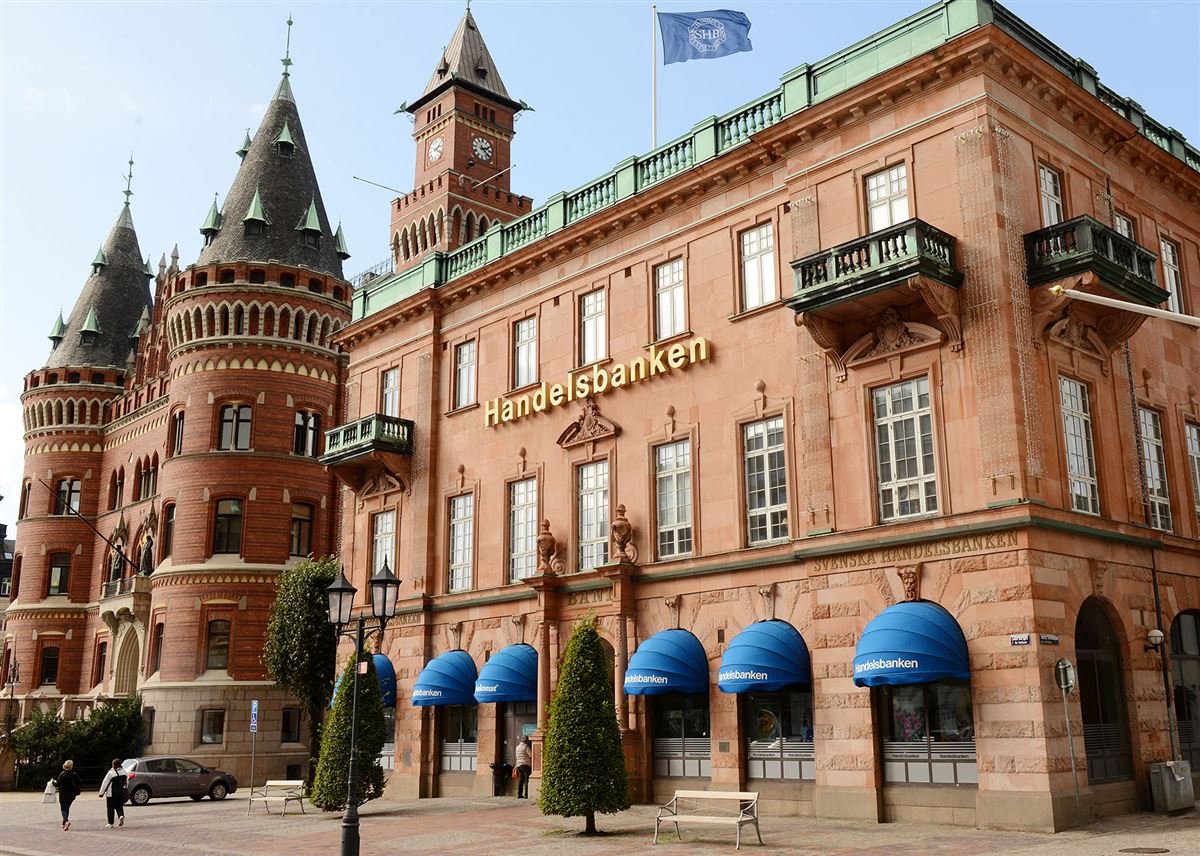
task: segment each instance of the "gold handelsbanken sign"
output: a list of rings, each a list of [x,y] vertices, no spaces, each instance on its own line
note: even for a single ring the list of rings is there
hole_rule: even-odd
[[[485,427],[494,427],[536,413],[540,413],[588,396],[600,394],[660,375],[666,374],[709,359],[711,347],[707,339],[698,336],[686,342],[678,342],[662,348],[654,344],[650,346],[646,355],[610,367],[598,364],[570,373],[562,384],[543,381],[534,391],[514,397],[496,397],[484,403]]]

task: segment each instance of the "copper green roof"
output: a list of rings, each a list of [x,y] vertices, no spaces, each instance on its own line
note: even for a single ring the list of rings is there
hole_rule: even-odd
[[[151,263],[151,259],[148,255],[145,264],[144,271],[145,275],[149,278],[155,277],[155,274],[152,268]]]
[[[222,218],[217,206],[215,195],[208,213],[199,231],[203,234],[209,234],[217,232],[220,228]]]
[[[267,217],[262,202],[260,192],[257,186],[254,195],[251,201],[246,214],[242,222],[258,221],[270,226],[271,222]]]
[[[98,251],[92,263],[93,266],[104,266],[108,265],[108,260],[104,252],[102,246]]]
[[[290,131],[289,125],[285,117],[283,126],[280,132],[274,141],[277,144],[286,144],[295,147],[295,143]]]
[[[94,305],[89,307],[88,313],[83,325],[80,329],[80,333],[100,333],[99,323]]]
[[[60,311],[57,318],[48,337],[50,339],[57,344],[63,337],[66,329],[61,310]]]
[[[321,227],[315,204],[315,200],[310,200],[310,204],[301,220],[296,227],[296,230],[305,231],[321,232]]]
[[[236,154],[243,159],[249,151],[252,144],[252,141],[247,128],[245,134],[244,139]]]
[[[335,236],[335,249],[340,258],[344,260],[348,259],[351,255],[348,250],[341,223],[339,221]]]
[[[295,103],[295,99],[289,81],[289,75],[285,73],[280,82],[274,95],[272,100],[281,100]]]

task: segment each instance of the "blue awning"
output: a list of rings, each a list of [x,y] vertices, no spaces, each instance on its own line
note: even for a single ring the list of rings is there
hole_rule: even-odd
[[[394,707],[396,703],[396,677],[393,665],[384,654],[374,654],[373,658],[376,675],[384,707]],[[345,673],[344,669],[338,677],[330,703],[330,707],[332,708]]]
[[[751,691],[777,691],[791,684],[811,684],[811,669],[809,653],[801,634],[789,623],[777,619],[750,624],[734,637],[724,653],[718,675],[718,688],[725,693],[741,693]]]
[[[859,686],[904,685],[924,684],[946,679],[970,680],[970,673],[966,640],[956,620],[942,607],[928,601],[898,603],[886,609],[868,623],[858,643],[854,660],[854,683]]]
[[[701,644],[693,634],[685,630],[673,629],[659,632],[642,643],[630,658],[624,681],[624,691],[630,695],[652,695],[676,692],[683,693],[705,693],[709,690],[707,656]]]
[[[483,666],[474,685],[474,700],[481,703],[537,701],[538,659],[536,650],[528,644],[516,644],[507,647],[493,655]]]
[[[469,654],[461,650],[452,650],[433,659],[422,669],[413,688],[411,701],[414,706],[468,705],[476,703],[473,692],[477,675],[475,665]]]

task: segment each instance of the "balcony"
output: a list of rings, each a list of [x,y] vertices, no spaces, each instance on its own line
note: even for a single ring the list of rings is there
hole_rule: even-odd
[[[1147,306],[1157,306],[1168,299],[1168,294],[1157,285],[1156,255],[1103,223],[1085,215],[1028,234],[1024,237],[1028,284],[1033,287],[1071,277],[1081,277],[1097,282],[1116,297]]]
[[[410,420],[379,414],[372,414],[325,432],[325,452],[319,460],[343,482],[356,491],[361,490],[368,482],[389,476],[406,487],[409,479],[414,427]]]
[[[100,595],[100,616],[115,634],[120,622],[148,619],[151,589],[151,577],[140,574],[103,582]]]

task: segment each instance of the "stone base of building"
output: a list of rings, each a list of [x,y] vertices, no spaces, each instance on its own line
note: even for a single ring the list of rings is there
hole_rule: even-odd
[[[813,787],[813,807],[815,816],[831,818],[878,821],[881,817],[880,791],[875,788],[817,786]]]
[[[976,787],[960,787],[905,785],[884,786],[881,790],[882,802],[882,820],[886,822],[909,821],[970,826],[977,825],[977,800],[979,793]]]

